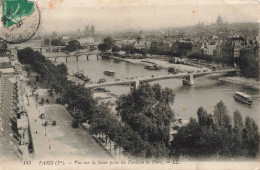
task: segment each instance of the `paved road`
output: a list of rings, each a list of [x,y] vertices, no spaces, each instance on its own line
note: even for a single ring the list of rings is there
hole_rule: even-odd
[[[29,124],[31,132],[33,147],[36,158],[44,158],[49,155],[50,155],[50,151],[48,148],[48,136],[45,136],[45,129],[43,125],[42,127],[42,121],[39,117],[39,116],[42,112],[42,110],[38,105],[36,108],[36,103],[33,97],[26,97],[26,95],[30,95],[29,91],[30,91],[29,87],[27,85],[25,88],[25,95],[23,96],[25,109],[26,110],[28,114]]]
[[[86,158],[86,157],[93,158],[106,159],[111,157],[104,151],[98,145],[92,138],[84,129],[80,128],[76,129],[72,128],[71,124],[73,119],[66,109],[62,106],[58,105],[49,105],[45,106],[46,120],[51,122],[56,119],[57,126],[53,126],[49,125],[47,128],[47,135],[52,139],[51,144],[51,148],[55,148],[56,152],[52,154],[59,156],[59,155],[67,157],[71,157],[78,156]]]

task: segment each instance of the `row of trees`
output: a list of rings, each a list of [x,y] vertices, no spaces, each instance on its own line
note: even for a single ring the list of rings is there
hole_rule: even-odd
[[[121,48],[117,46],[115,46],[115,45],[112,38],[110,37],[106,37],[103,41],[103,43],[101,43],[98,45],[98,49],[101,51],[113,50],[111,51],[113,52],[117,52],[121,51],[121,50],[126,52],[126,54],[137,54],[135,53],[139,54],[146,55],[147,51],[148,50],[142,49],[133,48],[135,47],[132,45],[126,45]]]
[[[208,114],[206,110],[201,107],[197,110],[198,120],[191,118],[189,123],[179,129],[172,142],[172,155],[183,155],[195,157],[202,157],[206,158],[210,156],[219,157],[254,157],[258,154],[259,150],[259,139],[258,128],[254,120],[250,117],[246,117],[244,124],[242,118],[242,117],[239,111],[235,111],[233,115],[233,124],[232,126],[231,118],[228,114],[228,110],[221,100],[215,107],[214,114]]]
[[[144,57],[146,55],[147,51],[146,49],[138,49],[136,48],[132,45],[125,45],[119,50],[125,51],[127,55],[128,54],[142,54]],[[112,48],[112,52],[114,49],[115,48]]]
[[[87,90],[81,85],[76,85],[72,82],[67,79],[68,71],[66,65],[62,63],[55,66],[51,61],[46,59],[42,54],[29,48],[24,48],[26,49],[19,50],[17,55],[19,60],[21,63],[29,65],[31,70],[37,73],[36,77],[36,81],[42,85],[49,89],[49,93],[53,95],[54,91],[56,95],[58,103],[66,104],[68,109],[73,115],[77,123],[85,120],[93,114],[95,105],[96,104],[89,90]]]
[[[98,49],[101,51],[113,50],[111,51],[114,52],[125,51],[127,55],[130,54],[140,54],[144,56],[148,53],[152,54],[163,55],[179,56],[179,54],[173,51],[175,50],[171,49],[173,50],[166,50],[166,51],[161,48],[157,47],[157,42],[156,44],[152,43],[151,47],[148,49],[141,48],[143,49],[141,49],[135,48],[133,44],[132,45],[128,44],[129,45],[123,45],[121,48],[115,45],[112,38],[110,37],[106,37],[103,41],[103,43],[101,43],[98,45]],[[137,37],[137,42],[139,41]]]
[[[70,52],[73,52],[84,48],[81,46],[79,41],[75,40],[72,40],[68,42],[68,45],[65,45],[67,46],[61,49],[62,50]]]
[[[65,46],[66,45],[65,41],[62,40],[62,38],[55,38],[57,39],[52,39],[51,41],[51,45],[54,46]]]
[[[106,37],[103,41],[103,43],[101,43],[98,45],[98,49],[101,51],[105,51],[110,50],[113,46],[113,39],[110,37]]]
[[[252,49],[248,50],[245,50],[241,51],[240,55],[241,56],[234,61],[239,65],[241,75],[247,78],[255,78],[259,79],[259,63],[256,52],[257,49]]]

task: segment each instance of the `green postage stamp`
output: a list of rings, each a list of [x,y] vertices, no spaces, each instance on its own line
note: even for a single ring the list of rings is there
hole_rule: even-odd
[[[35,33],[38,30],[40,22],[40,13],[37,5],[36,2],[32,1],[24,0],[4,0],[0,1],[1,8],[0,13],[1,18],[0,27],[0,38],[8,42],[13,44],[16,43],[20,43],[29,40]]]
[[[35,4],[34,2],[30,2],[27,0],[3,0],[2,3],[2,15],[3,13],[2,19],[3,25],[4,27],[8,27],[18,23],[20,23],[29,16],[35,11]]]

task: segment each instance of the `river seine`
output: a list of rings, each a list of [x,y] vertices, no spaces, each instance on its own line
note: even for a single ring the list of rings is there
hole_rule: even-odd
[[[207,110],[208,112],[213,114],[214,107],[218,102],[222,100],[227,107],[229,113],[233,118],[233,113],[235,110],[239,110],[244,118],[248,116],[252,117],[258,125],[260,125],[259,102],[259,98],[255,98],[253,106],[250,106],[236,102],[233,98],[233,94],[237,91],[241,91],[246,93],[250,95],[259,95],[259,90],[254,89],[239,85],[223,82],[216,79],[205,77],[202,77],[195,79],[195,86],[190,87],[182,85],[182,81],[178,79],[163,80],[151,82],[152,84],[159,83],[163,88],[167,87],[173,89],[175,96],[175,100],[172,106],[175,112],[178,117],[184,119],[188,119],[191,117],[197,118],[197,109],[201,106]],[[113,77],[106,76],[102,73],[107,70],[116,72],[115,78],[121,79],[122,78],[128,78],[153,75],[159,75],[168,73],[166,69],[162,69],[157,71],[148,70],[144,69],[144,65],[137,64],[133,64],[113,59],[102,59],[99,55],[99,59],[94,55],[89,57],[88,61],[85,56],[79,56],[79,62],[76,61],[76,58],[68,58],[68,62],[65,62],[65,58],[58,58],[56,62],[62,62],[66,63],[70,74],[77,72],[77,70],[81,71],[82,70],[86,76],[88,76],[93,82],[97,82],[100,78],[105,78],[108,80],[112,79]],[[114,86],[106,87],[111,93],[119,95],[129,93],[131,87],[118,85]]]

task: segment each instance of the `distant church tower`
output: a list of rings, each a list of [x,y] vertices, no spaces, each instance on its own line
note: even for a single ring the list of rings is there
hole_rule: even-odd
[[[89,33],[89,25],[87,26],[85,26],[85,35],[88,35]]]
[[[93,25],[91,25],[90,32],[93,36],[95,33],[95,26]]]
[[[217,19],[216,24],[219,25],[223,23],[221,16],[219,15]]]
[[[78,27],[78,36],[82,35],[81,34],[81,32],[79,26]]]

